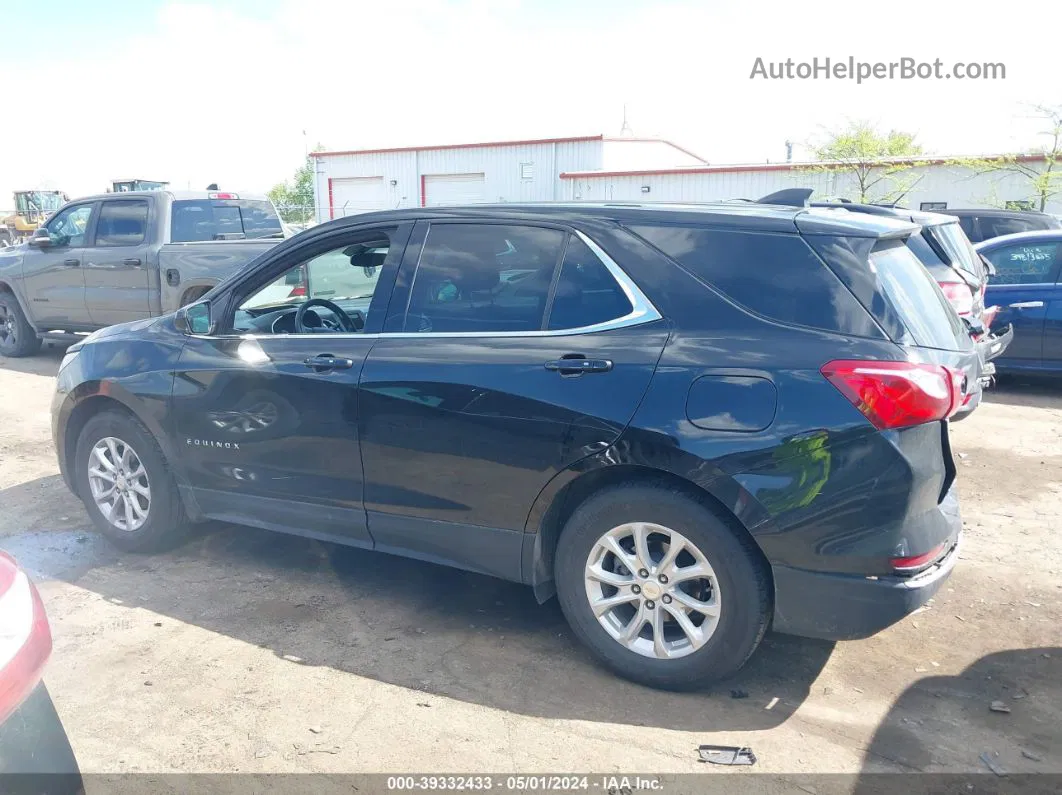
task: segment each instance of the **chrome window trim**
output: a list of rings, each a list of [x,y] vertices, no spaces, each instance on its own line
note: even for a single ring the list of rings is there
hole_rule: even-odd
[[[595,242],[578,229],[574,232],[602,262],[631,302],[632,310],[625,315],[611,320],[587,326],[552,330],[473,332],[383,332],[371,334],[352,333],[310,334],[235,334],[219,336],[193,335],[188,336],[211,339],[284,339],[289,338],[324,339],[417,339],[450,338],[462,339],[477,338],[532,338],[570,336],[601,332],[636,326],[660,320],[662,316],[652,303],[614,260]]]

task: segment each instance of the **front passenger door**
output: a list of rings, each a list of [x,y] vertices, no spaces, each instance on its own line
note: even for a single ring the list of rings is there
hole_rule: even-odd
[[[23,259],[23,285],[34,323],[42,331],[55,329],[82,330],[91,327],[92,322],[86,307],[84,275],[82,265],[85,240],[90,230],[96,203],[89,202],[82,204],[72,205],[62,210],[45,225],[50,243],[45,247],[30,246]]]
[[[232,290],[235,310],[217,335],[188,337],[173,382],[172,415],[181,448],[185,479],[202,510],[210,517],[365,546],[371,545],[363,508],[363,483],[358,429],[360,412],[358,382],[366,355],[376,340],[372,332],[380,330],[393,281],[412,224],[349,228],[315,238],[284,253]],[[309,306],[314,300],[330,302],[355,324],[349,328],[328,304]],[[301,331],[294,323],[300,306],[303,310]]]

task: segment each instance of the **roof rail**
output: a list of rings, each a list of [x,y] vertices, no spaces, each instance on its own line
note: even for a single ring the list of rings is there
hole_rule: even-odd
[[[774,192],[757,200],[756,203],[800,207],[806,207],[810,206],[810,198],[815,190],[808,188],[790,188]]]

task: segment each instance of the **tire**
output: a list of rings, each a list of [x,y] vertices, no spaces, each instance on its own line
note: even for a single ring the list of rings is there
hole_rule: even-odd
[[[769,574],[751,540],[739,535],[701,503],[668,486],[638,485],[611,487],[592,496],[575,510],[562,531],[556,554],[555,577],[561,608],[576,635],[602,663],[623,677],[648,686],[670,690],[696,690],[736,673],[755,651],[768,627],[772,610]],[[647,547],[654,568],[647,579],[616,565],[621,560],[598,544],[607,535],[621,537],[633,526],[650,524]],[[633,587],[604,586],[586,575],[593,562],[598,570],[617,572],[604,575],[644,586],[635,600],[615,607],[606,615],[612,629],[607,630],[590,605],[591,590],[597,598],[632,594]],[[639,650],[633,650],[610,633],[624,634],[623,610],[635,621],[635,607],[640,605],[650,620],[631,641]],[[656,579],[667,552],[676,533],[682,537],[682,551],[666,585]],[[704,614],[688,610],[678,600],[688,603],[695,598],[708,609],[713,602],[717,617],[714,622]],[[677,582],[691,574],[690,563],[707,562],[711,576]],[[655,615],[663,618],[662,656],[657,649]],[[694,633],[683,632],[674,610],[684,613]],[[622,552],[633,546],[634,532],[619,541]],[[636,560],[628,554],[626,561],[634,565]]]
[[[33,355],[40,350],[42,342],[35,330],[28,322],[17,300],[13,294],[5,290],[0,290],[0,355],[12,358],[17,358]]]
[[[96,528],[116,546],[125,551],[147,552],[165,549],[185,533],[188,523],[177,488],[158,443],[138,419],[127,413],[109,410],[95,415],[86,423],[79,436],[75,457],[75,476],[79,494]],[[111,472],[93,451],[98,445],[103,445],[102,455],[114,464],[121,459],[126,447],[132,452],[121,469],[128,475],[133,473],[126,483],[126,492],[137,507],[129,506],[133,521],[129,524],[124,498],[106,498],[103,503],[112,501],[118,518],[113,522],[104,512],[96,496],[99,490],[109,484],[104,477],[89,478],[90,456],[94,470]],[[136,490],[137,486],[148,489],[149,498],[145,500],[142,492]],[[116,480],[119,484],[125,479],[122,475]]]

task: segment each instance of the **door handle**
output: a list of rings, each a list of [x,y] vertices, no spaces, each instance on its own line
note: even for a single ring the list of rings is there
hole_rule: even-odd
[[[62,264],[67,267],[79,267],[81,263],[80,259],[76,258],[67,258],[69,259],[64,259]]]
[[[344,369],[349,369],[353,367],[354,362],[351,358],[337,357],[331,354],[322,354],[308,358],[304,360],[304,365],[318,372],[326,372],[331,370]]]
[[[142,262],[140,258],[126,258],[122,260],[123,265],[138,268],[141,266]]]
[[[558,372],[562,375],[579,375],[585,373],[599,373],[611,371],[613,364],[612,360],[598,359],[588,359],[580,354],[569,354],[558,360],[553,360],[543,363],[546,370]]]
[[[1026,302],[1021,302],[1009,304],[1007,308],[1016,309],[1030,309],[1043,308],[1045,302],[1041,301],[1028,301]]]

